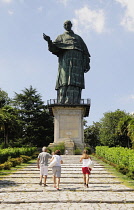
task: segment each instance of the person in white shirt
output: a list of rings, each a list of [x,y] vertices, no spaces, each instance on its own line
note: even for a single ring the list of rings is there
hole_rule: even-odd
[[[84,182],[84,186],[88,188],[89,181],[89,177],[91,170],[92,169],[88,167],[88,163],[91,158],[90,157],[88,154],[88,151],[86,150],[84,150],[82,156],[80,158],[80,162],[82,162],[82,170]]]
[[[44,186],[47,186],[46,183],[48,172],[48,159],[53,157],[52,156],[52,154],[51,156],[48,152],[47,154],[47,149],[48,148],[44,147],[43,146],[42,151],[38,156],[37,161],[37,166],[39,170],[40,168],[40,180],[39,184],[42,185],[42,179],[44,175]]]
[[[65,150],[65,155],[68,155],[68,150]]]
[[[53,175],[54,189],[55,187],[58,191],[59,189],[60,180],[61,174],[61,164],[63,164],[63,163],[60,150],[56,150],[51,160],[52,161],[55,157],[57,162],[52,168]]]

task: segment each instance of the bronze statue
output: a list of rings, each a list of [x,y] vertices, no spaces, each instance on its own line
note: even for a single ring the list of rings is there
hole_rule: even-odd
[[[82,89],[86,88],[85,87],[84,77],[84,73],[88,72],[90,68],[90,55],[88,51],[87,47],[83,40],[80,36],[75,34],[71,29],[73,24],[69,20],[64,23],[65,33],[62,34],[58,36],[54,42],[52,42],[52,41],[49,36],[48,36],[43,33],[43,37],[48,43],[48,47],[49,51],[58,56],[59,65],[58,70],[58,74],[55,88],[57,91],[57,95],[58,103],[65,104],[79,104],[80,102]]]

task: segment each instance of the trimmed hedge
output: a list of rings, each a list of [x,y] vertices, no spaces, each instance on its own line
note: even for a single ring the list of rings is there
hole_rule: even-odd
[[[133,179],[134,179],[134,150],[122,147],[113,147],[109,148],[108,146],[97,146],[96,149],[96,155],[103,158],[108,161],[110,162],[108,163],[115,165],[118,170],[119,171],[124,174],[125,174]]]
[[[31,160],[31,157],[23,155],[21,157],[17,158],[9,158],[8,161],[7,161],[2,164],[0,164],[0,170],[9,170],[12,168],[10,167],[15,167],[16,165],[20,165],[22,163],[26,163]]]
[[[23,162],[24,162],[23,158],[21,157],[17,157],[19,158],[9,158],[8,161],[11,162],[13,167],[17,166],[15,165],[19,165]]]
[[[29,148],[25,147],[20,147],[22,148],[12,148],[0,149],[0,164],[4,163],[5,162],[10,158],[14,158],[22,156],[20,155],[32,156],[33,154],[37,149],[36,147],[27,147]]]

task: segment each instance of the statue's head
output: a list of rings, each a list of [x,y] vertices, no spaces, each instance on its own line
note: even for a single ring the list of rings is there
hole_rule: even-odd
[[[72,27],[72,24],[70,20],[68,20],[64,22],[64,26],[65,30],[70,31]]]

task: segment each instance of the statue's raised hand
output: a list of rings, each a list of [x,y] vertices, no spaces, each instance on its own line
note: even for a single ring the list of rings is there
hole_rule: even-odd
[[[46,40],[48,42],[52,41],[51,40],[50,37],[46,35],[43,33],[43,37],[45,41]]]

